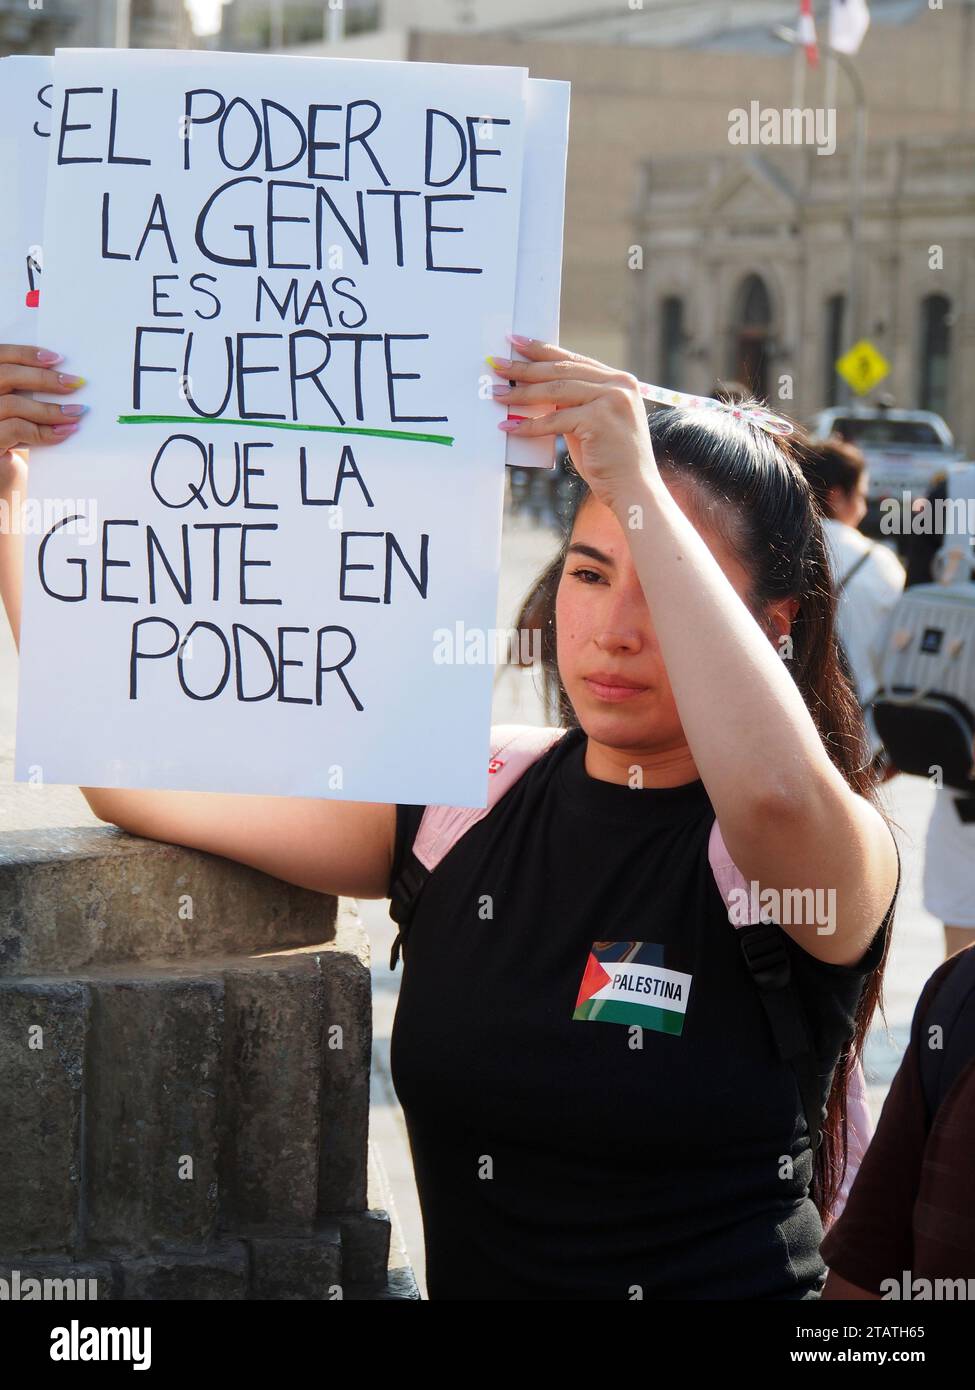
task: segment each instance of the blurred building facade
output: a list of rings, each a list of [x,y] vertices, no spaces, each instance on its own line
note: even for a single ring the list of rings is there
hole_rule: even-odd
[[[634,299],[628,360],[647,380],[705,394],[717,377],[739,379],[801,419],[844,399],[833,363],[849,342],[848,317],[850,145],[825,158],[809,148],[760,147],[731,160],[727,155],[663,156],[644,162],[634,224],[634,242],[643,257],[643,270],[632,275]],[[975,394],[969,386],[975,372],[975,136],[975,132],[871,142],[864,173],[859,287],[861,332],[893,366],[878,388],[902,403],[945,415],[969,453],[975,452]]]
[[[17,53],[51,54],[56,46],[87,47],[115,47],[120,0],[0,0],[0,54]],[[180,48],[195,46],[191,20],[183,0],[127,0],[122,11],[127,18],[128,47]]]
[[[773,34],[775,24],[795,23],[796,0],[645,0],[632,6],[613,0],[588,0],[585,6],[541,0],[345,0],[346,19],[356,11],[355,30],[341,39],[287,42],[285,51],[421,61],[528,66],[533,75],[572,82],[561,335],[564,344],[678,389],[709,391],[717,378],[746,377],[761,392],[801,419],[844,396],[832,363],[849,345],[851,139],[854,114],[849,85],[841,72],[829,96],[825,61],[815,71]],[[975,2],[963,0],[937,11],[924,0],[870,0],[871,26],[855,62],[865,91],[868,121],[858,284],[860,330],[894,366],[877,388],[903,406],[935,409],[946,416],[964,450],[975,457],[975,393],[965,388],[975,371],[975,161]],[[757,102],[762,109],[825,108],[828,97],[835,112],[835,150],[826,157],[808,145],[740,146],[729,143],[729,114]],[[233,14],[267,12],[269,0],[233,0],[225,12],[225,31]],[[826,40],[828,4],[815,0],[820,38]],[[940,268],[931,268],[929,247],[943,247]]]
[[[316,41],[329,30],[323,11],[337,12],[347,36],[369,34],[394,46],[404,34],[428,32],[505,37],[534,42],[565,42],[657,47],[706,47],[732,51],[745,45],[753,51],[775,51],[777,42],[770,33],[773,25],[796,22],[799,0],[224,0],[224,39],[244,38],[254,42],[261,33],[268,44],[273,30],[289,44]],[[917,0],[869,0],[874,24],[900,23],[918,10]],[[828,0],[813,0],[821,33],[825,35]]]
[[[226,0],[222,15],[222,27],[219,39],[220,47],[233,51],[280,50],[388,31],[390,16],[383,12],[390,9],[378,0],[345,0],[333,7],[328,0]]]
[[[675,389],[710,390],[716,378],[740,374],[751,361],[765,372],[770,402],[804,419],[836,397],[837,381],[825,365],[845,346],[843,313],[850,269],[849,204],[853,103],[841,73],[834,92],[836,149],[826,156],[809,146],[736,145],[729,142],[729,114],[758,102],[761,108],[824,107],[825,63],[807,72],[797,100],[797,55],[765,35],[753,48],[747,31],[706,38],[683,46],[554,42],[487,35],[413,34],[407,52],[413,60],[523,65],[534,75],[572,81],[563,281],[561,342]],[[871,29],[855,62],[866,93],[868,138],[861,237],[860,325],[894,369],[864,401],[890,391],[900,406],[940,409],[969,457],[975,453],[975,278],[975,6],[966,0],[941,12],[910,1],[885,10],[873,0]],[[791,374],[792,399],[778,396],[778,377]],[[930,268],[929,247],[943,246],[942,268]]]
[[[853,104],[842,73],[833,90],[837,148],[826,157],[807,146],[738,146],[729,142],[729,114],[757,102],[762,109],[825,108],[827,63],[807,72],[802,55],[774,37],[773,26],[796,20],[795,0],[585,0],[346,0],[333,11],[325,0],[232,0],[223,7],[223,32],[210,42],[223,49],[528,67],[533,75],[572,82],[561,335],[566,345],[678,388],[709,389],[715,378],[755,372],[771,398],[802,417],[835,400],[834,349],[851,346],[844,321],[850,271],[849,200]],[[926,0],[870,0],[871,26],[855,62],[867,97],[868,139],[862,233],[860,327],[895,367],[878,389],[892,392],[898,405],[940,408],[968,453],[975,456],[975,394],[965,387],[975,371],[972,150],[965,137],[975,136],[975,0],[957,0],[933,10]],[[113,43],[115,0],[45,0],[43,23],[74,26],[39,39],[33,51],[51,51],[55,43]],[[196,47],[182,0],[131,0],[133,44]],[[4,22],[41,24],[24,0],[0,0],[0,37]],[[827,0],[814,0],[822,39],[827,35]],[[942,267],[930,268],[927,249],[944,246]],[[792,400],[777,393],[782,376],[792,376]]]

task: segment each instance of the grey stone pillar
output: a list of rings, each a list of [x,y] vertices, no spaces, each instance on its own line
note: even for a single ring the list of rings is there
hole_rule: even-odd
[[[368,1149],[371,1006],[368,944],[352,903],[302,890],[223,858],[129,835],[113,827],[13,831],[0,835],[0,1278],[17,1282],[21,1298],[29,1278],[96,1280],[74,1288],[78,1296],[105,1299],[399,1299],[419,1297],[408,1264],[390,1260],[390,1223]]]

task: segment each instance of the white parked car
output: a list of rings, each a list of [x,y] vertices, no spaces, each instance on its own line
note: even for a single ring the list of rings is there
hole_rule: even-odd
[[[940,415],[929,411],[879,407],[841,406],[820,411],[810,423],[810,432],[816,439],[825,439],[834,433],[863,450],[868,468],[868,515],[863,524],[864,531],[870,529],[871,518],[878,515],[880,502],[887,497],[900,498],[903,491],[922,497],[938,473],[960,458],[951,430]]]

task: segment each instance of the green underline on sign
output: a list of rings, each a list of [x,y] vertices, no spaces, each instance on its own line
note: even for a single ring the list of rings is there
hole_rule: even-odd
[[[454,436],[368,427],[330,426],[278,421],[167,415],[119,415],[116,421],[121,424],[193,424],[198,426],[215,425],[229,425],[246,428],[262,428],[335,433],[432,443],[451,447],[454,441]]]

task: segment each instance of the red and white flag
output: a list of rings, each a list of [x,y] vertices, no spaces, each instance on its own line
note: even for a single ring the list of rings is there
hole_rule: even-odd
[[[831,0],[829,28],[829,38],[830,46],[840,52],[847,54],[856,54],[871,21],[866,0]]]
[[[812,0],[800,0],[800,10],[798,26],[798,36],[804,47],[808,66],[816,67],[818,63],[818,48],[815,23],[812,7]]]

